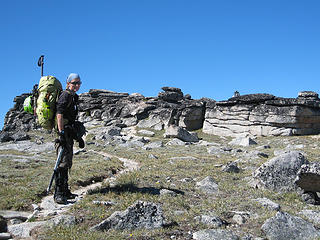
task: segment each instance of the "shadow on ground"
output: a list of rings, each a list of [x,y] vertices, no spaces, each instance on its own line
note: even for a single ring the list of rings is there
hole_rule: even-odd
[[[90,190],[88,192],[89,195],[98,194],[98,193],[102,194],[106,194],[110,192],[119,193],[126,192],[135,193],[139,193],[155,195],[160,195],[160,188],[150,187],[138,187],[134,184],[128,183],[130,184],[125,184],[119,185],[112,187],[108,187]],[[184,195],[184,192],[180,190],[168,188],[165,189],[175,192],[177,194]]]

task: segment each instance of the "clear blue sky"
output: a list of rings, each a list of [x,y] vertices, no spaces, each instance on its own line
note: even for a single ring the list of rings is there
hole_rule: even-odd
[[[138,92],[148,96],[156,96],[162,86],[172,86],[181,88],[185,94],[189,93],[194,98],[208,97],[218,100],[228,99],[236,89],[242,94],[255,93],[268,93],[283,97],[296,97],[299,91],[306,90],[319,91],[320,67],[320,1],[316,0],[187,0],[94,0],[90,1],[70,0],[0,0],[0,74],[1,84],[0,127],[2,127],[5,114],[13,105],[12,101],[15,96],[30,91],[33,85],[39,81],[40,70],[36,64],[41,53],[45,55],[45,74],[54,75],[63,82],[71,71],[81,74],[83,84],[79,92],[86,92],[92,88],[106,89],[121,92]]]

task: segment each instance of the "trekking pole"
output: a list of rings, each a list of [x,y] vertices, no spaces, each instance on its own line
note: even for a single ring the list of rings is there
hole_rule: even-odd
[[[43,75],[43,71],[44,59],[44,55],[41,55],[38,60],[38,66],[41,67],[41,78]]]
[[[49,194],[54,178],[58,167],[61,161],[62,156],[64,149],[61,145],[61,147],[59,151],[57,159],[55,165],[52,176],[49,183],[47,190],[47,194]]]

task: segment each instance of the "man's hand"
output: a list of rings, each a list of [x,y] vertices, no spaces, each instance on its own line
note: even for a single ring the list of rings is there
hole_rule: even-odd
[[[79,144],[79,148],[84,148],[85,146],[85,144],[82,138],[79,138],[78,141]]]
[[[65,146],[66,144],[66,140],[65,133],[63,130],[58,133],[59,137],[60,146]]]

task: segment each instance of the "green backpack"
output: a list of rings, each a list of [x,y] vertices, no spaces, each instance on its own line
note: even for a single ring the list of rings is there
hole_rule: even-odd
[[[34,114],[33,100],[33,96],[28,96],[30,97],[25,98],[23,105],[24,109],[24,111],[29,113]]]
[[[43,76],[40,80],[37,92],[38,96],[36,101],[36,105],[37,123],[42,127],[48,130],[54,129],[55,121],[56,107],[56,103],[60,94],[62,90],[62,86],[59,80],[52,76]]]

